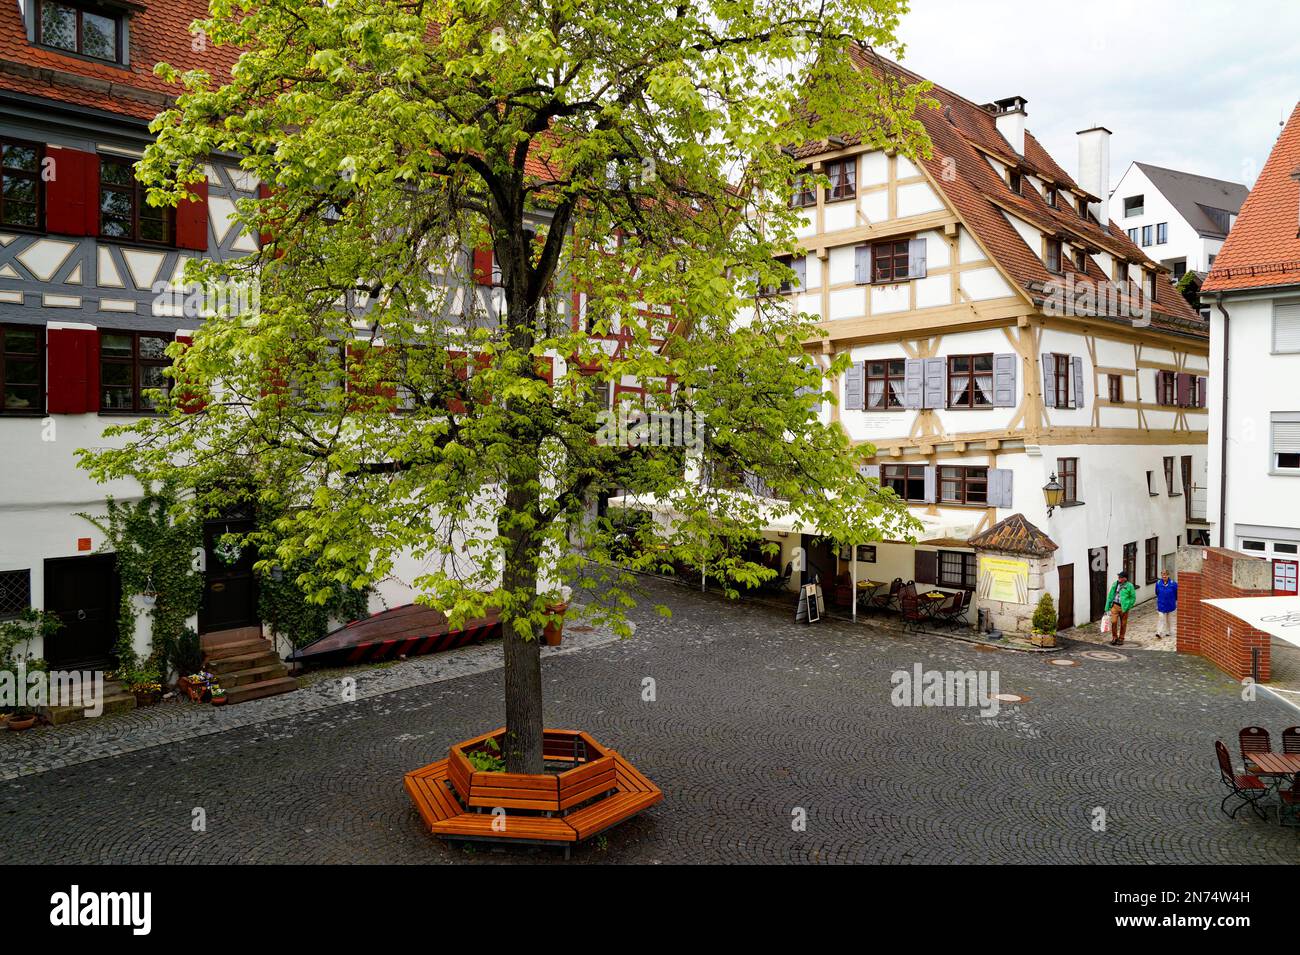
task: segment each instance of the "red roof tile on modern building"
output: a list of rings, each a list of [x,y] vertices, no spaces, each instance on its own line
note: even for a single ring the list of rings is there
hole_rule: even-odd
[[[1243,206],[1202,288],[1202,292],[1225,292],[1300,284],[1300,107],[1299,103],[1291,115]]]

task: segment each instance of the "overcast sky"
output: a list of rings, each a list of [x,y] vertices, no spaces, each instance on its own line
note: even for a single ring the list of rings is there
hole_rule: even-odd
[[[1017,94],[1027,98],[1027,126],[1069,174],[1077,175],[1076,131],[1099,124],[1111,129],[1111,187],[1132,160],[1252,184],[1280,130],[1279,120],[1289,115],[1300,98],[1300,3],[1295,0],[1244,0],[1240,3],[1161,0],[911,0],[913,10],[904,18],[900,34],[907,47],[903,65],[979,104]]]

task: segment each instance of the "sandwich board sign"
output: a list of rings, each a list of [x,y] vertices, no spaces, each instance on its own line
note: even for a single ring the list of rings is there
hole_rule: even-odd
[[[810,583],[801,587],[796,609],[795,621],[811,624],[819,621],[823,608],[823,597],[820,585]]]

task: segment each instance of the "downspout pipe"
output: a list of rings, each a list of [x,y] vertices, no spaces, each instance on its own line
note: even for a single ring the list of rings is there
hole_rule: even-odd
[[[1226,548],[1226,530],[1228,471],[1228,427],[1229,393],[1228,382],[1230,327],[1230,315],[1223,305],[1223,297],[1220,293],[1215,299],[1215,305],[1223,320],[1223,352],[1220,376],[1222,380],[1220,454],[1221,461],[1220,474],[1220,501],[1218,547]]]

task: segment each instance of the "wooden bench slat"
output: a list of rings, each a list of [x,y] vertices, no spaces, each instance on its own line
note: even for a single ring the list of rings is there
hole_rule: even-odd
[[[585,839],[650,807],[662,799],[662,794],[635,792],[637,793],[622,793],[599,801],[590,806],[567,815],[564,820],[573,827],[579,839]]]
[[[563,819],[540,817],[507,817],[504,829],[493,829],[493,822],[497,818],[490,814],[467,814],[436,823],[431,830],[440,835],[467,835],[497,839],[526,839],[543,841],[572,842],[577,840],[576,830]]]

